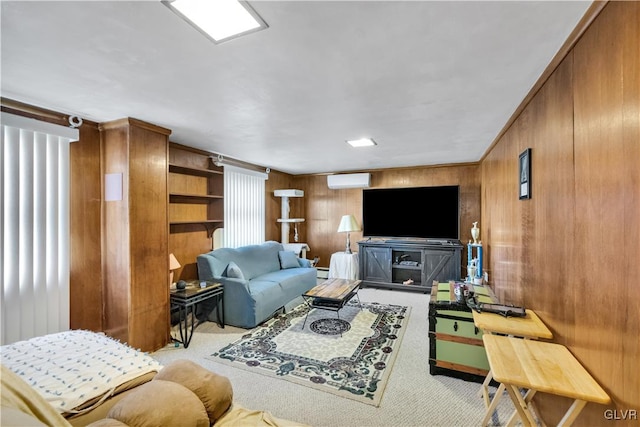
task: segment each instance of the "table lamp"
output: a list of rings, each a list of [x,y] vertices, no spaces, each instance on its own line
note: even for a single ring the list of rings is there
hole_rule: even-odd
[[[169,264],[170,276],[169,285],[173,284],[174,270],[175,270],[181,267],[180,263],[178,261],[172,252],[171,254],[170,252],[169,259]]]
[[[345,253],[350,254],[352,253],[350,246],[350,232],[355,231],[360,231],[360,227],[357,222],[353,215],[343,215],[337,232],[346,232],[347,234],[346,246]]]

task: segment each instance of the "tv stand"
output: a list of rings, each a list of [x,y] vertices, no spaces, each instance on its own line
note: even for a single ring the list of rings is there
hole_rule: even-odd
[[[384,240],[367,240],[358,242],[360,263],[359,267],[362,286],[417,291],[425,293],[430,292],[433,281],[444,282],[451,280],[460,280],[461,274],[461,256],[463,245],[457,240],[443,239],[436,241],[424,239],[388,239]]]
[[[424,244],[428,242],[428,240],[426,239],[412,238],[392,238],[388,239],[386,239],[382,240],[386,243],[393,244]]]

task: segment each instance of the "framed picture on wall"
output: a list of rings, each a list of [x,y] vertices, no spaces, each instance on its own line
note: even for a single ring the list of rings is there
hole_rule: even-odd
[[[532,149],[528,148],[519,155],[519,199],[531,199],[531,150]]]

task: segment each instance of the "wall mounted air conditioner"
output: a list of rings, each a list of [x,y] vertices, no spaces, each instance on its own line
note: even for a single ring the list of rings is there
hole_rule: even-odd
[[[370,173],[357,173],[351,174],[328,175],[327,178],[328,187],[331,189],[361,188],[366,188],[370,186]]]

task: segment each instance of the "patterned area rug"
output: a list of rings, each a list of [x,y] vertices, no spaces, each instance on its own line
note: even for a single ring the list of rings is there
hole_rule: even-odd
[[[278,315],[241,338],[209,356],[212,360],[255,372],[291,381],[375,406],[379,405],[408,321],[410,307],[372,303],[358,303],[353,300],[338,312],[320,309],[311,309],[304,303],[288,313]]]

